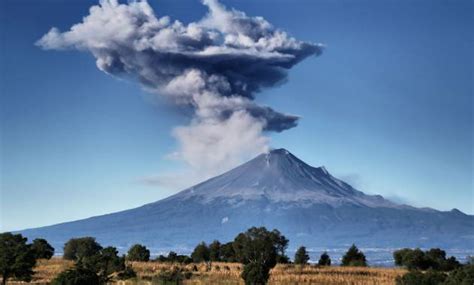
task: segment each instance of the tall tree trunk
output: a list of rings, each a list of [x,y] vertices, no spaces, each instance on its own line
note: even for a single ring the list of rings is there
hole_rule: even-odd
[[[2,285],[6,285],[6,282],[8,278],[8,274],[7,272],[3,272],[2,277]]]

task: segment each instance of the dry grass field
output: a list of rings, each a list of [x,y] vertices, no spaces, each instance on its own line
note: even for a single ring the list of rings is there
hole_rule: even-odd
[[[404,269],[382,268],[373,268],[339,267],[335,266],[331,267],[304,266],[288,265],[281,264],[272,269],[269,285],[276,285],[316,284],[327,285],[391,285],[395,284],[395,278],[405,273]],[[229,263],[213,262],[211,265],[202,263],[185,265],[159,262],[133,262],[131,264],[138,276],[137,280],[131,281],[121,281],[117,284],[130,285],[144,285],[161,284],[156,277],[161,273],[168,271],[177,270],[188,273],[192,278],[186,280],[183,284],[190,285],[202,285],[206,284],[225,285],[239,285],[244,284],[240,277],[240,272],[243,265],[236,263]],[[38,262],[32,284],[47,284],[60,272],[72,266],[72,262],[66,261],[59,258],[54,258],[51,260],[42,260]],[[18,284],[21,282],[8,282],[8,284]]]
[[[402,275],[407,272],[403,269],[389,268],[374,268],[352,267],[327,267],[305,266],[285,265],[278,265],[271,271],[270,284],[278,285],[305,284],[312,284],[345,285],[391,285],[395,284],[395,278]]]

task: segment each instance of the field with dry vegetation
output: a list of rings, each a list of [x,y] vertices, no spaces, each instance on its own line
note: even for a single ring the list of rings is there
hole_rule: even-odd
[[[405,273],[404,269],[384,268],[340,267],[335,266],[329,267],[319,267],[311,265],[304,266],[279,264],[272,269],[269,284],[278,285],[306,284],[337,285],[391,285],[395,284],[395,278]],[[183,284],[196,285],[212,284],[219,285],[237,285],[244,284],[239,275],[243,265],[236,263],[232,263],[214,262],[210,264],[203,263],[183,265],[178,263],[156,262],[132,262],[131,265],[138,275],[136,280],[124,281],[117,282],[118,284],[129,285],[144,284],[142,285],[161,284],[158,277],[165,272],[169,272],[178,271],[189,277]],[[40,260],[35,269],[35,273],[32,283],[37,284],[47,284],[58,274],[68,268],[72,267],[73,263],[59,258],[54,258],[50,260]],[[9,284],[15,284],[21,282],[9,282]]]

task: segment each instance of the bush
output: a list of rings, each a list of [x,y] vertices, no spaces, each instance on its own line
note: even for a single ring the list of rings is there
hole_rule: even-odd
[[[51,258],[54,254],[54,248],[44,239],[38,238],[40,239],[37,239],[33,240],[31,248],[34,252],[36,258],[39,259],[51,259]]]
[[[328,252],[324,252],[323,255],[322,253],[318,262],[318,265],[323,266],[329,266],[331,265],[331,261],[330,256],[326,253]]]
[[[197,263],[202,262],[206,262],[210,260],[210,251],[206,243],[202,242],[201,243],[197,245],[191,255],[191,257],[193,260],[193,261]]]
[[[470,285],[474,284],[474,265],[470,264],[468,264],[460,268],[459,268],[451,272],[443,285]]]
[[[96,273],[90,270],[83,268],[74,268],[65,271],[59,274],[51,283],[53,285],[98,285],[103,284]]]
[[[364,254],[353,244],[348,250],[342,259],[342,266],[367,266],[366,258]]]
[[[127,259],[131,261],[140,261],[144,262],[149,261],[150,256],[150,252],[145,246],[138,244],[134,244],[129,250],[127,254]]]
[[[192,272],[190,272],[178,267],[174,267],[170,270],[162,270],[158,276],[158,280],[163,284],[182,284],[179,282],[181,282],[186,279],[190,279],[192,276]]]
[[[111,280],[115,273],[121,274],[123,278],[132,274],[132,271],[125,266],[125,256],[120,257],[116,248],[114,247],[110,247],[102,248],[102,246],[96,242],[94,238],[86,237],[87,238],[70,239],[65,246],[65,255],[68,259],[72,258],[75,262],[75,267],[60,274],[54,284],[106,284]]]
[[[213,261],[220,261],[222,260],[221,255],[221,244],[219,241],[215,240],[209,246],[209,250],[210,260]]]
[[[411,249],[405,248],[394,252],[393,255],[395,261],[395,265],[404,266],[410,270],[425,270],[430,269],[444,271],[451,271],[455,269],[460,267],[460,263],[452,256],[446,259],[446,252],[438,248],[433,248],[425,252],[419,249]]]
[[[125,257],[119,257],[117,249],[114,247],[107,247],[102,249],[99,254],[89,257],[83,262],[83,266],[87,264],[87,268],[92,270],[96,272],[102,281],[107,282],[111,279],[111,275],[117,272],[120,272],[126,269],[125,262]]]
[[[167,261],[172,262],[177,262],[178,256],[176,252],[172,251],[170,251],[167,257]]]
[[[118,273],[117,278],[120,280],[125,280],[135,278],[137,276],[135,271],[134,271],[132,267],[128,266],[123,271]]]
[[[231,242],[221,245],[220,252],[220,256],[222,261],[231,262],[236,262],[236,258],[234,249],[233,248],[233,244],[234,243]]]
[[[289,241],[285,236],[281,234],[281,232],[276,229],[273,229],[270,234],[272,239],[273,244],[274,244],[277,251],[277,255],[276,259],[277,263],[281,263],[286,264],[290,262],[290,260],[288,256],[286,256],[285,252],[288,246]]]
[[[177,260],[179,263],[188,264],[189,264],[193,262],[193,259],[186,255],[179,255],[177,256]]]
[[[407,273],[401,277],[397,277],[396,282],[397,285],[441,285],[445,281],[446,277],[444,273],[433,271],[429,271],[425,273],[420,271],[416,270],[415,271],[411,271]]]
[[[403,276],[397,278],[396,283],[398,285],[470,285],[474,284],[474,265],[466,265],[453,271],[448,274],[439,271],[429,270],[425,273],[417,270],[411,271],[407,273]]]
[[[155,258],[155,261],[163,262],[167,262],[168,260],[168,258],[163,255],[159,255],[159,256]]]
[[[404,249],[397,250],[393,252],[394,261],[395,265],[400,266],[404,266],[405,262],[404,261],[405,256],[411,252],[412,250],[408,248],[404,248]]]
[[[308,263],[309,259],[310,259],[305,247],[303,246],[302,246],[296,251],[295,256],[294,263],[296,264],[305,265]]]
[[[98,254],[102,247],[99,243],[97,243],[93,237],[83,237],[81,238],[75,238],[71,239],[65,244],[63,258],[67,260],[71,260],[78,261],[85,257],[89,257]]]
[[[245,265],[244,266],[242,274],[242,278],[246,281],[245,282],[246,285],[265,285],[269,277],[269,270],[266,268],[258,264],[254,263],[250,263]]]

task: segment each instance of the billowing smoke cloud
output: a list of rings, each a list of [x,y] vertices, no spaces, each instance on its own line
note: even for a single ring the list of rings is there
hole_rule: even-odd
[[[138,1],[122,4],[114,0],[102,0],[98,5],[90,8],[90,13],[82,22],[72,26],[69,31],[63,32],[54,27],[36,43],[44,49],[76,49],[92,53],[99,69],[114,76],[137,79],[147,91],[165,96],[185,112],[193,112],[193,118],[189,125],[177,127],[173,133],[180,145],[175,155],[195,167],[209,170],[218,165],[221,170],[239,163],[243,154],[252,155],[264,151],[268,145],[268,138],[264,135],[265,131],[281,132],[297,125],[298,117],[282,113],[254,102],[255,95],[264,88],[271,87],[286,81],[287,70],[310,55],[319,55],[322,50],[320,45],[298,41],[260,17],[249,17],[243,12],[227,9],[216,0],[202,0],[209,9],[208,13],[201,21],[184,24],[178,21],[172,22],[169,17],[157,17],[147,1]]]

